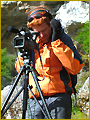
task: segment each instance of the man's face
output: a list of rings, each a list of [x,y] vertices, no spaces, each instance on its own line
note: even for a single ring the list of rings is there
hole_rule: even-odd
[[[48,42],[51,35],[51,26],[47,25],[46,22],[42,23],[41,25],[37,26],[32,26],[33,31],[38,32],[40,32],[40,38],[41,42],[46,43]]]

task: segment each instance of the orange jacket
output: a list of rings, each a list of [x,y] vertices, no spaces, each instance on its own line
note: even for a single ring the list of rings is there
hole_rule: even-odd
[[[40,48],[40,53],[43,65],[43,71],[42,68],[38,51],[35,51],[35,68],[36,70],[39,74],[40,75],[36,77],[40,80],[42,81],[39,81],[39,84],[41,88],[44,97],[45,96],[49,96],[53,95],[57,93],[69,93],[71,94],[73,92],[71,79],[70,74],[76,75],[81,69],[83,65],[83,63],[82,63],[74,57],[74,52],[66,45],[59,39],[58,40],[51,42],[47,43],[49,44],[41,45]],[[31,73],[29,73],[29,84],[33,86],[32,90],[35,95],[36,86]],[[15,65],[15,67],[18,73],[20,70],[20,64],[23,65],[23,58],[19,56],[18,55],[19,60],[19,62],[17,58],[17,61]],[[42,80],[43,76],[42,74],[44,70],[44,74],[45,78],[46,79]],[[40,97],[37,89],[36,96],[36,97]],[[29,97],[32,98],[33,98],[31,93],[29,91]]]

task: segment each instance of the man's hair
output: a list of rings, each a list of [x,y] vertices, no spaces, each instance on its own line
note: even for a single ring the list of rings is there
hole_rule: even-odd
[[[32,26],[36,26],[37,24],[37,26],[43,24],[41,23],[46,22],[46,25],[47,23],[50,27],[50,21],[52,18],[52,16],[50,12],[47,8],[46,6],[41,6],[43,5],[36,7],[33,9],[29,11],[28,10],[26,11],[27,17],[27,25],[30,29]],[[27,13],[27,11],[28,11],[28,12]]]

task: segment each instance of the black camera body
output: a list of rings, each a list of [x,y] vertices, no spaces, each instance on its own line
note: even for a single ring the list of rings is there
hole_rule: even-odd
[[[31,50],[32,46],[32,41],[36,42],[33,40],[33,35],[29,32],[22,31],[18,34],[20,35],[15,36],[13,39],[13,41],[14,47],[19,49],[21,53],[22,52],[27,52]]]
[[[31,48],[36,48],[36,43],[37,45],[36,40],[37,36],[39,36],[39,32],[35,32],[30,30],[29,31],[25,31],[25,28],[23,27],[19,28],[21,29],[19,30],[15,28],[10,26],[8,29],[8,31],[15,33],[17,33],[17,34],[13,39],[13,43],[14,47],[20,50],[20,52],[29,52],[29,51],[33,49]]]

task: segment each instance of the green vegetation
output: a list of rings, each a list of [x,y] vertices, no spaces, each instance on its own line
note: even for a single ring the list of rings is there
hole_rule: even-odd
[[[72,114],[71,119],[86,119],[86,118],[83,113],[82,113],[78,107],[76,107],[74,111],[74,108],[72,108]]]
[[[76,41],[78,41],[78,42],[81,46],[82,49],[85,53],[85,55],[82,55],[82,60],[83,58],[84,65],[89,66],[87,65],[89,60],[88,61],[89,57],[88,58],[89,50],[89,22],[85,22],[87,23],[84,23],[84,27],[83,27],[80,29],[79,30],[76,34],[76,37],[72,38]],[[81,74],[78,74],[78,82],[76,86],[77,94],[78,92],[78,91],[83,85],[83,84],[88,77],[89,75],[89,71],[83,71],[83,74],[79,75]],[[81,109],[77,107],[75,108],[76,109],[72,108],[72,115],[71,119],[86,119],[85,115],[79,110]],[[74,113],[76,114],[73,114]]]
[[[2,79],[1,80],[2,84],[1,88],[5,85],[9,84],[13,76],[13,72],[15,72],[14,69],[15,57],[17,56],[13,55],[12,55],[7,52],[7,48],[3,48],[5,49],[1,49],[1,75]]]
[[[76,41],[78,41],[81,46],[81,48],[82,48],[84,52],[88,54],[89,52],[89,22],[85,22],[87,23],[84,23],[84,27],[83,27],[79,30],[80,31],[75,34],[78,36],[74,37],[75,42]]]
[[[9,69],[10,67],[11,69],[11,59],[7,54],[7,49],[5,48],[6,49],[2,49],[1,52],[1,75],[10,79],[11,79],[11,75]]]

